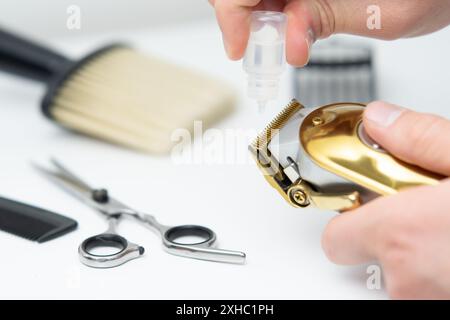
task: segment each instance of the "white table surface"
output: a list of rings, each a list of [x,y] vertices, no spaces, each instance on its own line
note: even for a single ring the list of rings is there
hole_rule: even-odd
[[[44,86],[0,74],[0,192],[2,196],[25,201],[75,218],[79,223],[78,230],[48,243],[38,244],[1,232],[0,298],[155,299],[237,298],[275,299],[322,298],[360,298],[375,299],[388,297],[383,290],[367,290],[366,285],[366,266],[336,266],[328,261],[321,250],[320,241],[322,230],[334,213],[290,208],[266,183],[251,161],[244,164],[176,165],[168,158],[154,157],[129,151],[65,131],[41,116],[37,105],[44,91]],[[85,237],[101,232],[105,227],[105,222],[100,216],[47,181],[30,167],[29,161],[45,159],[53,154],[90,182],[109,188],[112,194],[134,207],[154,214],[166,224],[196,223],[209,226],[217,232],[221,247],[246,251],[249,258],[244,266],[206,262],[176,257],[163,252],[159,240],[153,233],[131,222],[121,223],[120,232],[131,240],[144,246],[147,250],[144,257],[113,269],[102,270],[85,267],[78,261],[77,246]],[[45,39],[51,44],[75,58],[110,39],[126,39],[139,48],[184,65],[193,66],[229,81],[241,95],[237,112],[216,127],[221,128],[260,129],[291,97],[289,75],[283,79],[283,93],[264,115],[258,115],[253,102],[245,98],[245,77],[240,63],[228,61],[224,54],[219,30],[212,20],[164,28],[80,38],[76,32],[66,39]],[[419,110],[437,113],[450,117],[449,73],[450,69],[450,28],[427,37],[391,42],[374,41],[377,51],[377,70],[381,98]]]

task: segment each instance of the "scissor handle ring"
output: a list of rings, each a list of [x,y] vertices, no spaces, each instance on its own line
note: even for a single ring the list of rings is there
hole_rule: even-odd
[[[119,235],[115,234],[111,234],[105,233],[106,234],[101,234],[93,236],[84,240],[81,246],[82,250],[88,253],[93,256],[98,256],[105,257],[115,255],[120,253],[125,250],[128,245],[128,241],[124,238]],[[96,254],[91,253],[92,250],[99,247],[108,247],[120,249],[119,251],[113,254],[102,255]]]
[[[165,240],[173,244],[178,245],[187,245],[191,246],[204,245],[210,245],[216,240],[216,236],[214,232],[210,229],[203,226],[195,225],[180,225],[182,226],[177,226],[169,228],[165,231],[164,236]],[[193,242],[187,243],[179,242],[175,241],[180,238],[187,236],[193,236],[201,238],[202,240],[197,242],[191,243]]]
[[[96,268],[106,268],[115,267],[138,257],[144,253],[144,248],[135,244],[129,242],[122,236],[112,233],[105,233],[90,237],[83,241],[79,247],[79,253],[81,262],[88,266]],[[99,247],[107,247],[116,248],[120,250],[113,254],[102,255],[91,253],[93,249]]]
[[[166,228],[163,234],[163,246],[166,251],[172,254],[185,257],[204,260],[221,262],[236,263],[240,264],[245,262],[245,253],[235,251],[219,249],[215,248],[216,234],[210,229],[202,226],[194,225],[183,225]],[[199,237],[203,240],[201,241],[185,243],[176,240],[186,236],[194,236]]]

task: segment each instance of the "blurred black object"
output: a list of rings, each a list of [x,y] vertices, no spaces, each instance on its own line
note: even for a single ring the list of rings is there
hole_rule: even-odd
[[[339,102],[354,102],[367,103],[376,99],[376,83],[374,67],[373,49],[368,45],[355,42],[346,42],[338,40],[325,40],[314,46],[312,50],[310,60],[308,65],[302,68],[296,68],[294,74],[294,96],[307,107],[312,107]]]
[[[41,243],[61,236],[77,228],[77,222],[74,220],[65,216],[19,202],[3,198],[0,198],[0,230],[34,241]]]

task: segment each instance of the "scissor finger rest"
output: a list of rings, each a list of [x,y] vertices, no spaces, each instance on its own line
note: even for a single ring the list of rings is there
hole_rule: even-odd
[[[241,264],[245,262],[246,255],[242,252],[213,248],[216,241],[216,234],[210,229],[202,226],[194,225],[184,225],[180,226],[170,227],[163,233],[163,245],[166,251],[172,254],[180,256],[203,260]],[[195,241],[188,241],[193,239]]]
[[[82,263],[90,267],[99,268],[109,268],[118,266],[133,259],[140,257],[144,252],[144,248],[133,243],[128,242],[127,240],[119,235],[111,233],[104,233],[89,238],[82,242],[82,243],[79,247],[79,256]],[[115,249],[119,251],[112,254],[100,254],[94,253],[94,250],[103,248]]]
[[[216,240],[216,236],[214,232],[210,229],[202,226],[194,225],[183,225],[181,226],[171,227],[165,232],[164,237],[167,241],[177,245],[193,245],[208,244],[212,245]]]

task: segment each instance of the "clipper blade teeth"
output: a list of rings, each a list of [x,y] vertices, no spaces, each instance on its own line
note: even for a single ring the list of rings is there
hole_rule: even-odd
[[[252,143],[251,147],[257,150],[267,145],[273,137],[274,132],[275,132],[283,127],[291,116],[296,112],[305,107],[294,98],[266,127],[265,127],[265,128],[256,138]]]

